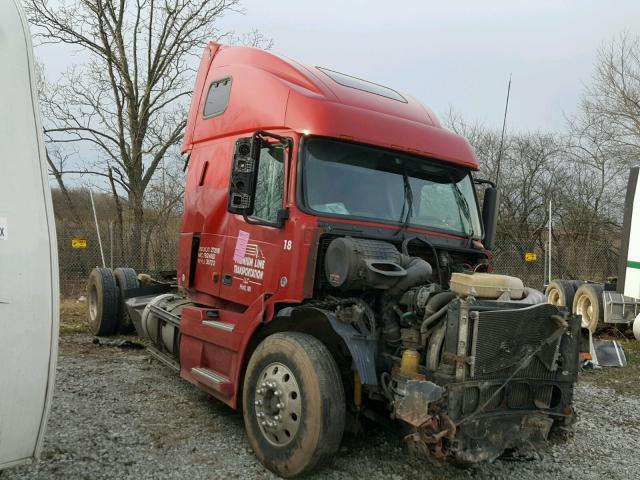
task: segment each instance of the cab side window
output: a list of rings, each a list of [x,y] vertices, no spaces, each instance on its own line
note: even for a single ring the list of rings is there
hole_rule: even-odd
[[[255,191],[254,212],[253,217],[273,223],[277,222],[277,217],[279,210],[283,208],[284,165],[284,149],[281,147],[262,147],[259,159],[257,181]]]
[[[203,111],[203,117],[206,118],[213,117],[224,113],[228,104],[232,82],[231,78],[217,80],[212,82],[209,88]]]

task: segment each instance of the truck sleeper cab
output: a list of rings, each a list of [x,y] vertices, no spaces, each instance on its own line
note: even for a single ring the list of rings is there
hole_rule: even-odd
[[[524,287],[518,279],[489,274],[497,195],[495,187],[486,188],[481,215],[472,174],[479,166],[467,140],[442,128],[434,114],[411,98],[392,89],[326,69],[307,67],[264,51],[210,44],[203,54],[196,81],[182,149],[189,161],[175,284],[123,289],[121,296],[138,332],[152,342],[151,351],[187,380],[243,413],[250,443],[264,466],[285,477],[300,475],[326,464],[338,450],[347,416],[394,419],[413,449],[437,461],[448,458],[467,464],[494,460],[506,450],[522,448],[546,439],[550,431],[570,425],[572,417],[572,392],[578,369],[577,318],[545,302],[542,293]]]

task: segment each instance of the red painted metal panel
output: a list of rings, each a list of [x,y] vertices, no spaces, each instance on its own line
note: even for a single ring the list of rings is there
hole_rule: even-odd
[[[221,45],[210,42],[205,49],[202,55],[193,91],[192,100],[182,145],[182,152],[185,153],[190,151],[193,145],[193,131],[198,118],[197,112],[199,107],[207,73],[215,55]]]
[[[215,296],[219,295],[222,273],[222,266],[225,253],[225,237],[221,235],[203,233],[200,237],[200,242],[197,255],[196,268],[196,274],[193,288],[204,293]]]
[[[198,94],[194,95],[183,150],[198,142],[260,129],[291,129],[298,132],[309,131],[318,135],[342,137],[364,142],[432,156],[437,158],[477,169],[478,163],[466,139],[442,128],[433,112],[408,95],[404,95],[407,103],[340,85],[316,68],[308,67],[261,50],[244,47],[221,47],[217,50],[210,64],[204,62],[209,53],[205,52],[196,84]],[[229,104],[224,114],[208,119],[203,119],[204,93],[211,81],[231,76],[233,80]],[[206,78],[201,71],[207,69]]]
[[[296,205],[297,151],[301,137],[307,133],[351,140],[426,156],[477,169],[478,163],[466,139],[442,128],[433,113],[412,98],[405,95],[406,103],[339,85],[319,71],[256,49],[240,47],[220,47],[212,43],[204,54],[196,82],[183,148],[191,154],[185,190],[184,214],[180,244],[178,278],[194,276],[193,286],[183,283],[189,298],[203,307],[184,308],[182,316],[180,354],[182,376],[235,408],[247,345],[260,324],[271,320],[275,304],[298,304],[312,295],[319,235],[318,218],[302,212]],[[283,205],[289,209],[289,218],[282,228],[249,224],[240,216],[227,212],[228,189],[236,138],[250,136],[257,130],[266,130],[293,138],[292,163],[285,166],[288,176]],[[233,81],[225,113],[205,119],[202,114],[206,93],[212,81],[230,77]],[[207,384],[192,374],[192,368],[204,368],[228,378],[230,383]],[[195,272],[190,272],[192,235],[201,235]],[[215,320],[232,325],[232,329],[219,329],[202,322],[214,319],[206,315],[213,308],[219,309]],[[330,219],[335,223],[341,222],[392,230],[398,227],[361,221]],[[432,233],[437,236],[457,238],[446,234]],[[410,228],[417,233],[428,233]]]
[[[270,319],[273,311],[272,305],[266,305],[261,296],[243,313],[238,313],[217,309],[218,317],[209,317],[207,312],[213,310],[209,308],[188,307],[183,310],[181,321],[180,354],[181,376],[200,387],[204,386],[193,373],[192,368],[205,368],[228,378],[230,383],[227,397],[223,394],[226,390],[205,389],[231,406],[235,408],[237,404],[241,376],[246,348],[255,331],[265,319]],[[205,323],[212,320],[232,326],[232,331],[209,326]]]

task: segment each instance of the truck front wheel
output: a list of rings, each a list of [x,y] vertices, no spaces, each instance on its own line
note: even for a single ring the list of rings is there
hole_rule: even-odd
[[[250,443],[258,459],[270,470],[283,477],[291,477],[304,474],[321,467],[332,459],[339,447],[344,429],[345,415],[345,399],[339,371],[333,358],[326,346],[314,337],[303,333],[287,332],[272,335],[263,340],[252,355],[245,374],[243,401],[244,423]]]

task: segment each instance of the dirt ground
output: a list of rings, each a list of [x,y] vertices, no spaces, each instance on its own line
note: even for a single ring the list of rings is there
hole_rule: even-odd
[[[118,347],[122,341],[134,337],[119,337],[98,343],[86,333],[83,321],[84,305],[63,304],[63,323],[55,393],[42,458],[38,463],[5,471],[1,480],[56,478],[106,479],[223,478],[274,478],[255,458],[245,437],[241,415],[199,391],[153,359],[144,350]],[[518,478],[539,480],[543,478],[590,479],[635,479],[640,468],[637,452],[640,424],[638,376],[640,372],[640,346],[634,341],[624,341],[630,364],[626,369],[605,369],[583,373],[576,390],[577,420],[574,437],[563,443],[549,443],[537,460],[522,462],[502,461],[467,469],[431,466],[427,461],[409,456],[397,436],[370,424],[360,437],[347,436],[333,466],[318,473],[314,478],[349,478],[394,479],[410,478],[461,479]]]

